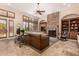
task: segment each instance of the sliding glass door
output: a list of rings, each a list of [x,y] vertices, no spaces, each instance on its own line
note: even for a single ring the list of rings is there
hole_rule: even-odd
[[[1,19],[0,17],[0,38],[7,37],[7,20],[5,19]]]

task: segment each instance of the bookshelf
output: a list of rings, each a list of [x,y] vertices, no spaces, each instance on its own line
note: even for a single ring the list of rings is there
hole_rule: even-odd
[[[78,29],[79,25],[78,27],[78,21],[79,19],[71,19],[70,22],[70,38],[76,39],[77,37],[78,31],[79,27]]]
[[[68,31],[69,35],[69,38],[74,39],[78,38],[77,37],[77,35],[79,31],[79,18],[74,18],[76,19],[72,19],[62,20],[62,34],[64,30],[65,32],[65,30]]]
[[[70,31],[76,31],[77,33],[78,29],[78,25],[76,20],[70,20]]]
[[[69,24],[68,20],[62,20],[62,33],[65,31],[69,31]]]

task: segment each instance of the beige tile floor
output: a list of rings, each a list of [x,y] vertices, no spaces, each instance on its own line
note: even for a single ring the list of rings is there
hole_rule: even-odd
[[[46,50],[41,54],[44,56],[79,56],[79,45],[77,44],[77,40],[70,40],[66,41],[59,41],[57,42]]]
[[[77,40],[72,40],[64,41],[60,41],[60,40],[55,43],[49,47],[50,48],[44,49],[46,50],[41,53],[41,54],[34,49],[28,46],[22,46],[22,48],[19,48],[17,44],[15,44],[13,40],[2,40],[4,41],[0,41],[0,56],[4,56],[2,55],[7,56],[60,56],[58,55],[63,56],[79,56],[79,47],[77,43]]]

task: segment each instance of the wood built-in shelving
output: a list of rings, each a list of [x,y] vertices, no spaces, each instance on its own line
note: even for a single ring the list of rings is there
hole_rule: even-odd
[[[62,32],[67,31],[69,31],[69,24],[68,20],[62,20]]]
[[[78,29],[78,25],[76,20],[70,20],[70,31],[76,31],[77,33]]]
[[[78,38],[77,37],[77,35],[79,31],[79,18],[74,18],[76,19],[72,19],[62,20],[62,34],[63,32],[63,31],[67,30],[69,34],[69,38],[74,39]]]

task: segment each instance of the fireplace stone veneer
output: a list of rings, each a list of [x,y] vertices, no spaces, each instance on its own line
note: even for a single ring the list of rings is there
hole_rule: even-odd
[[[58,36],[59,30],[59,12],[54,12],[56,13],[49,14],[47,17],[47,30],[49,35],[51,36],[56,37],[57,34]]]

